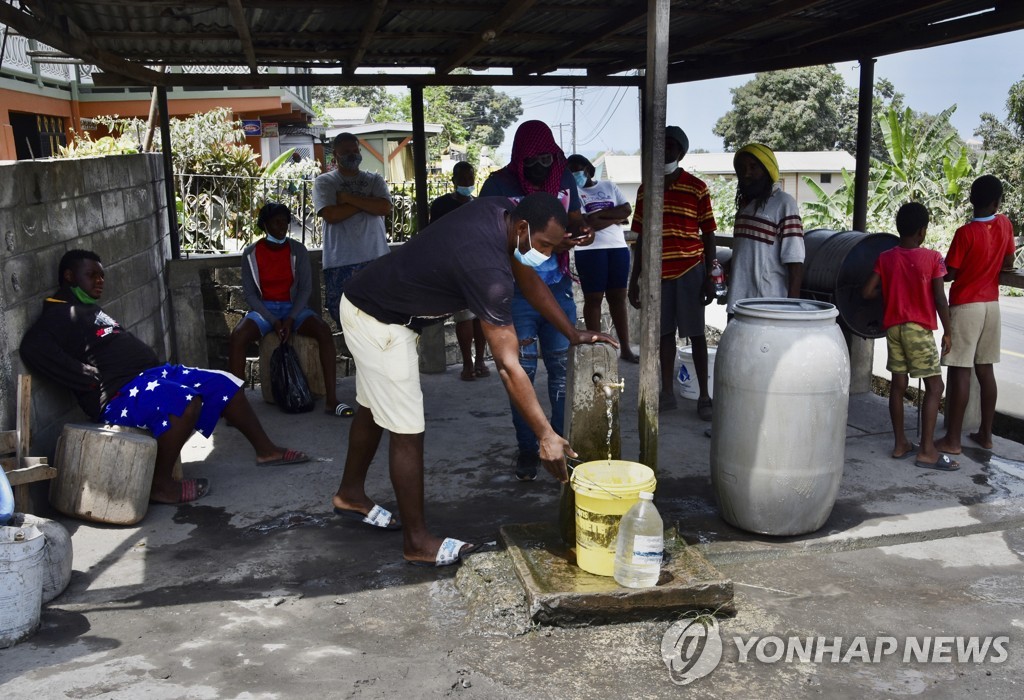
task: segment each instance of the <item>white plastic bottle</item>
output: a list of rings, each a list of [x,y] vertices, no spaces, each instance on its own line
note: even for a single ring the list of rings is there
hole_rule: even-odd
[[[614,566],[614,578],[620,585],[631,588],[638,588],[655,586],[659,578],[664,548],[664,537],[663,522],[653,502],[653,493],[642,491],[639,495],[640,501],[635,505],[622,517],[618,533]]]

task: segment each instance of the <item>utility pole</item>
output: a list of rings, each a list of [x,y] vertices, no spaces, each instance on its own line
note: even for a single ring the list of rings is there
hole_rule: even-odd
[[[571,91],[571,97],[569,98],[572,104],[571,111],[572,111],[571,134],[571,139],[572,153],[577,153],[576,116],[576,103],[578,102],[582,103],[583,99],[576,96],[577,86],[572,86],[569,88]]]
[[[564,146],[563,127],[570,125],[562,123],[551,125],[552,128],[557,128],[559,132],[558,142],[560,148],[564,150]]]

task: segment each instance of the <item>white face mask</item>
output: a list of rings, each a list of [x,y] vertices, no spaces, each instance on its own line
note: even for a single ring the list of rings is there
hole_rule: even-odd
[[[288,238],[287,234],[281,238],[277,238],[268,233],[266,236],[267,240],[273,243],[278,245],[282,244],[286,242]]]
[[[515,250],[514,256],[520,263],[532,268],[536,268],[549,260],[550,256],[541,253],[532,247],[532,239],[529,224],[527,224],[528,228],[528,241],[530,247],[526,254],[520,252],[518,245]]]
[[[665,164],[665,174],[668,175],[673,173],[678,167],[678,162],[670,162]]]

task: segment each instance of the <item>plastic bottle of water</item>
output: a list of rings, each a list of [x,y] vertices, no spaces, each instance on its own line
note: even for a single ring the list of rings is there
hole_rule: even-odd
[[[727,294],[727,288],[724,271],[718,260],[714,258],[711,269],[711,278],[714,288],[715,296],[719,303],[723,303]]]
[[[664,533],[662,520],[653,503],[653,494],[648,492],[640,492],[640,501],[629,510],[621,519],[618,533],[614,566],[614,578],[620,585],[631,588],[638,588],[655,586],[659,578],[664,548]]]

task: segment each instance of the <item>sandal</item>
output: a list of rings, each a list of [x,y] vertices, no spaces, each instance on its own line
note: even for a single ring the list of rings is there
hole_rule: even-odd
[[[470,544],[454,538],[445,538],[442,543],[433,561],[405,560],[411,565],[425,567],[440,567],[453,565],[461,562],[462,557],[478,550],[482,547],[480,544]]]
[[[287,449],[281,457],[273,460],[265,461],[257,461],[256,466],[264,467],[271,466],[283,466],[304,463],[310,461],[310,457],[303,452],[291,449]]]
[[[700,419],[708,422],[712,421],[713,413],[712,399],[708,398],[698,400],[697,408],[697,412]]]
[[[376,529],[397,530],[401,529],[401,525],[387,509],[375,504],[366,515],[358,510],[341,508],[336,506],[332,510],[338,516],[352,520],[355,520]]]
[[[942,454],[939,459],[935,462],[930,463],[919,460],[915,460],[914,464],[919,467],[943,471],[957,471],[960,467],[959,463],[951,459],[947,455]]]
[[[193,502],[209,494],[210,490],[210,483],[208,479],[204,478],[195,478],[193,479],[183,479],[179,482],[180,486],[180,493],[177,501],[170,503],[159,501],[149,500],[153,504],[178,505]]]

